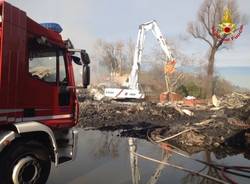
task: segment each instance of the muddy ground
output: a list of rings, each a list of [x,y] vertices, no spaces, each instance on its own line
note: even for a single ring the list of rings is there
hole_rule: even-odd
[[[165,141],[177,146],[182,149],[191,153],[197,152],[206,149],[216,149],[220,147],[231,145],[244,145],[248,144],[249,134],[247,133],[250,126],[250,95],[234,93],[223,97],[219,99],[220,104],[215,107],[211,104],[205,105],[198,105],[194,107],[189,107],[180,102],[176,103],[159,104],[150,102],[120,102],[107,100],[97,101],[90,98],[84,98],[80,104],[80,122],[79,126],[82,128],[87,128],[96,129],[104,131],[119,131],[119,136],[129,136],[151,140],[159,140],[163,138],[169,137],[186,130],[187,131],[177,136]]]

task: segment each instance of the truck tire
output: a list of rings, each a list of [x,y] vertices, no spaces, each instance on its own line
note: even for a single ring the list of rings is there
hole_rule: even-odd
[[[47,180],[50,172],[51,164],[48,149],[40,143],[32,141],[17,141],[11,145],[1,154],[0,159],[0,183],[7,184],[44,184]]]

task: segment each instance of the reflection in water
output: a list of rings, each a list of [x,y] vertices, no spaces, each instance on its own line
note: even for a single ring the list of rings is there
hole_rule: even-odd
[[[225,184],[230,183],[236,184],[237,183],[233,178],[228,176],[228,173],[244,177],[249,179],[250,175],[246,175],[250,173],[250,167],[234,166],[222,165],[212,161],[211,152],[207,151],[204,152],[205,160],[201,160],[195,159],[189,156],[172,149],[174,147],[168,144],[162,143],[159,144],[159,147],[161,147],[163,152],[163,157],[162,161],[137,153],[137,144],[135,138],[129,138],[128,141],[130,149],[130,155],[132,179],[132,184],[139,184],[139,180],[140,178],[139,174],[138,157],[154,162],[159,163],[154,173],[150,178],[147,184],[156,184],[160,177],[162,171],[166,165],[182,171],[188,172],[189,174],[183,177],[182,182],[183,184],[192,183],[206,184],[219,183]],[[176,165],[168,162],[170,156],[169,152],[174,153],[187,159],[197,162],[201,163],[205,166],[199,171],[186,168],[179,165]]]
[[[147,183],[148,184],[156,184],[158,181],[162,172],[162,171],[165,167],[165,165],[161,163],[161,164],[158,165],[153,175],[152,175]],[[170,156],[170,154],[164,151],[163,152],[163,157],[162,162],[167,162],[169,160]]]
[[[132,184],[139,184],[140,176],[138,162],[138,156],[133,153],[136,153],[137,151],[137,146],[136,139],[134,138],[128,138],[129,149],[130,155],[130,159],[132,178]],[[166,166],[162,163],[160,163],[157,167],[155,171],[148,181],[147,184],[156,184],[160,177],[162,171],[165,167]],[[170,156],[170,154],[164,150],[162,150],[162,158],[163,156],[162,162],[166,162],[169,160]]]
[[[211,164],[232,165],[238,165],[249,166],[250,162],[241,154],[233,156],[228,156],[220,160],[217,159],[213,153],[207,151],[192,155],[192,160],[176,154],[173,149],[169,151],[169,147],[167,144],[155,145],[145,140],[130,138],[117,137],[117,132],[109,133],[111,132],[87,131],[80,131],[79,138],[78,152],[76,161],[64,164],[64,165],[56,169],[52,168],[51,175],[48,181],[48,184],[95,184],[103,183],[116,184],[143,184],[184,183],[182,184],[191,183],[215,183],[215,182],[199,176],[178,170],[170,166],[166,166],[164,163],[175,164],[184,168],[188,168],[217,178],[226,180],[223,176],[221,171],[208,164],[205,165],[196,161],[194,159],[205,161]],[[242,184],[250,184],[250,179],[248,178],[238,177],[230,175],[226,172],[226,176]],[[149,156],[153,158],[157,158],[162,163],[156,163],[142,159],[134,154],[134,152]]]
[[[132,180],[132,184],[139,184],[140,176],[138,165],[138,157],[134,154],[133,153],[137,152],[137,146],[136,139],[134,138],[129,138],[128,141],[129,148],[130,162],[131,170]]]
[[[193,183],[206,184],[212,184],[215,182],[213,181],[203,177],[197,176],[192,175],[194,174],[189,174],[183,178],[183,184]],[[205,175],[211,176],[215,178],[217,178],[221,180],[223,180],[225,179],[221,177],[218,170],[214,167],[208,165],[204,165],[204,167],[198,172],[204,172],[207,174]],[[205,160],[207,163],[212,165],[213,163],[211,157],[211,152],[207,151],[204,152]]]
[[[93,152],[96,157],[101,157],[105,156],[110,155],[113,157],[111,158],[115,158],[119,156],[118,147],[120,140],[115,137],[112,132],[103,132],[100,136],[99,140],[94,148]]]

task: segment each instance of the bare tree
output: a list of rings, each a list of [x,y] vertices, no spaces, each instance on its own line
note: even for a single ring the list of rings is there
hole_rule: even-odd
[[[123,71],[123,63],[125,59],[124,58],[124,52],[125,44],[121,41],[119,41],[114,44],[115,54],[116,59],[117,57],[118,63],[117,61],[118,70],[119,70],[118,72],[120,76],[122,75]]]
[[[134,56],[135,48],[135,43],[131,38],[127,41],[126,46],[126,58],[127,62],[126,63],[125,70],[128,72],[130,72],[131,68],[132,68]]]
[[[116,55],[116,52],[115,45],[111,43],[108,43],[106,42],[103,47],[104,53],[105,53],[103,58],[102,62],[108,66],[109,66],[110,70],[111,76],[116,76],[116,75],[118,72],[119,63],[118,65],[118,59]]]
[[[95,55],[94,59],[99,63],[99,67],[101,68],[105,68],[107,74],[107,71],[111,76],[112,77],[119,75],[122,75],[123,71],[124,62],[126,62],[125,59],[125,46],[124,42],[120,41],[117,41],[113,43],[111,42],[107,42],[103,40],[100,39],[96,41],[95,48]]]
[[[227,36],[228,35],[223,35],[221,39],[220,39],[213,33],[212,29],[213,27],[217,27],[221,22],[223,17],[223,14],[226,7],[231,13],[233,22],[236,24],[240,22],[241,17],[238,10],[237,1],[235,0],[204,0],[203,4],[201,6],[197,16],[197,20],[188,24],[188,31],[194,38],[199,39],[203,41],[209,45],[208,59],[207,70],[207,84],[206,82],[207,90],[207,97],[211,97],[212,96],[214,91],[212,90],[214,89],[213,84],[214,66],[215,62],[215,56],[217,51],[222,48],[223,43]]]

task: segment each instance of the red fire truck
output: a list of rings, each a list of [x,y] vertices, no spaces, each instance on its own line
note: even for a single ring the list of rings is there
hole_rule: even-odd
[[[82,65],[83,71],[83,87],[87,87],[89,83],[89,65],[90,61],[87,53],[83,50],[74,49],[70,41],[63,41],[60,33],[62,30],[58,24],[38,24],[26,15],[26,13],[4,1],[0,0],[0,184],[46,183],[50,172],[51,162],[54,162],[56,166],[66,161],[74,159],[76,151],[77,137],[78,131],[72,128],[77,124],[79,108],[76,93],[76,87],[74,79],[73,64]]]

